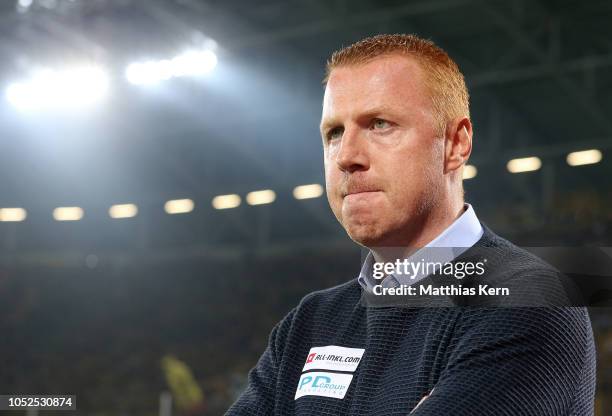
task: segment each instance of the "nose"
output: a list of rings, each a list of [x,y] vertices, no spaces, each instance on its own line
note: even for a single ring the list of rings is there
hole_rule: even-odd
[[[350,173],[369,169],[369,156],[367,150],[367,142],[363,136],[357,128],[349,129],[347,126],[342,136],[340,147],[336,156],[336,163],[341,171]]]

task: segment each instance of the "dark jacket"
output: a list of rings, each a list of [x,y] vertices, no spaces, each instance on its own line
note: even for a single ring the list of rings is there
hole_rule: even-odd
[[[508,308],[486,307],[366,307],[360,301],[363,288],[354,280],[336,287],[308,294],[272,331],[267,348],[249,375],[247,388],[226,415],[381,415],[423,416],[460,415],[593,415],[595,388],[595,350],[591,324],[585,307],[522,307]],[[504,252],[504,261],[497,266],[514,279],[526,279],[531,271],[540,271],[546,267],[540,259],[517,247],[485,227],[485,232],[475,247],[490,247]],[[312,347],[348,347],[364,351],[355,370],[350,365],[347,372],[324,363],[322,369],[304,369]],[[298,389],[315,393],[296,398]],[[332,360],[346,357],[322,357]],[[417,406],[423,397],[428,395],[427,399]]]

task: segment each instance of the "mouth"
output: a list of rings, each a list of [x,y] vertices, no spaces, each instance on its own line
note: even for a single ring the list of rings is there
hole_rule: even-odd
[[[371,193],[380,192],[379,190],[362,190],[358,191],[355,191],[349,192],[344,195],[344,197],[352,195],[367,194]]]
[[[350,199],[361,198],[366,198],[377,193],[382,192],[379,190],[359,190],[355,191],[351,191],[347,193],[343,194],[343,199],[350,198]]]
[[[342,192],[342,196],[343,198],[348,196],[351,195],[368,194],[381,191],[380,189],[368,187],[351,187]]]

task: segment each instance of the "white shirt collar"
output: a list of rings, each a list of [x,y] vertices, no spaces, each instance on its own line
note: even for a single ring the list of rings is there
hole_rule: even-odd
[[[484,231],[479,221],[471,204],[465,203],[464,207],[465,211],[448,227],[440,234],[424,247],[467,248],[472,247],[481,237]]]

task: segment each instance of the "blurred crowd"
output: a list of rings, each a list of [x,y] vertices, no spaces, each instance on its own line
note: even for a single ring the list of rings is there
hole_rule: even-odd
[[[266,257],[248,255],[232,260],[215,260],[200,258],[162,261],[158,263],[115,265],[101,263],[95,268],[84,267],[5,265],[0,268],[0,318],[2,369],[0,393],[47,393],[77,394],[77,414],[100,416],[111,415],[158,415],[160,393],[172,390],[161,364],[165,356],[174,357],[185,365],[201,392],[203,405],[190,414],[221,415],[244,387],[247,372],[254,364],[265,347],[270,329],[307,293],[344,282],[358,275],[361,252],[356,246],[354,250],[307,250]],[[597,221],[568,221],[567,227],[525,229],[510,236],[519,243],[528,244],[536,238],[556,244],[576,244],[610,245],[610,219],[600,215]],[[612,316],[608,308],[592,308],[591,315],[597,344],[598,362],[597,415],[612,413]],[[594,205],[584,203],[584,211],[592,210]]]

